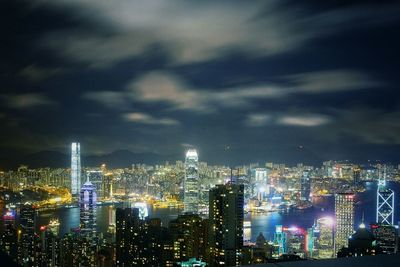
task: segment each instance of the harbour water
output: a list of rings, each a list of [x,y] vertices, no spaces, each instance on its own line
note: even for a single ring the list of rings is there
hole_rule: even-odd
[[[316,219],[326,216],[334,216],[334,197],[320,197],[314,200],[314,207],[304,210],[291,210],[283,212],[272,212],[260,214],[245,214],[245,221],[251,221],[251,227],[245,230],[245,235],[248,235],[251,241],[255,240],[261,231],[267,240],[272,239],[275,229],[275,225],[295,226],[305,228],[311,227]],[[356,200],[355,226],[360,225],[363,214],[365,223],[375,222],[376,206],[376,184],[372,183],[366,183],[366,192],[357,193]],[[37,227],[48,224],[51,218],[58,218],[60,222],[60,234],[62,235],[69,232],[71,228],[75,228],[79,226],[79,208],[63,208],[55,211],[41,212],[38,217],[38,223]],[[117,207],[122,207],[123,203],[112,206],[98,206],[97,211],[97,221],[98,231],[105,233],[108,227],[111,211]],[[177,217],[179,213],[178,209],[159,208],[155,209],[149,207],[149,216],[161,219],[164,226],[168,226],[168,222]],[[388,183],[388,187],[395,191],[395,224],[400,220],[400,202],[398,201],[400,197],[400,184],[396,183]]]

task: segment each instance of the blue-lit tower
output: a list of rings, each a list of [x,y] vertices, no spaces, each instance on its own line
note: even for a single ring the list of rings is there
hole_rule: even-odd
[[[379,171],[379,176],[377,194],[376,222],[381,224],[388,225],[394,225],[394,192],[390,189],[386,187],[386,169],[384,169],[383,174]]]
[[[277,247],[278,249],[277,253],[279,258],[280,255],[287,253],[287,237],[285,232],[283,232],[283,228],[282,225],[275,225],[276,229],[274,235],[274,243]]]
[[[94,185],[88,180],[82,187],[80,194],[79,200],[80,214],[80,229],[82,235],[90,237],[95,236],[97,223],[96,220],[96,206],[97,198],[96,189]]]
[[[199,196],[199,185],[198,162],[198,155],[196,149],[189,149],[186,154],[185,163],[185,168],[184,191],[184,212],[190,212],[188,213],[198,214]]]
[[[77,197],[79,195],[79,191],[81,186],[81,168],[80,147],[80,143],[76,142],[75,142],[71,144],[71,193],[73,197]]]

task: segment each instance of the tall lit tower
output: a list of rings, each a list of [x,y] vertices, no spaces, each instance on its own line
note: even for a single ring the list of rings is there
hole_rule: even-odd
[[[94,185],[88,180],[82,187],[80,194],[79,202],[80,212],[80,226],[81,234],[90,237],[94,236],[96,232],[96,225],[97,227],[96,219],[96,208],[97,198],[96,189]]]
[[[386,168],[385,168],[382,176],[381,172],[380,172],[378,184],[377,195],[376,222],[381,224],[388,225],[393,225],[394,223],[394,192],[390,189],[386,187]]]
[[[198,162],[198,155],[196,149],[189,149],[186,154],[185,165],[185,169],[184,192],[184,212],[188,212],[196,214],[198,213],[199,195],[199,185]]]
[[[354,230],[354,215],[355,211],[354,207],[355,199],[355,193],[337,193],[335,196],[335,211],[336,221],[335,244],[335,257],[338,251],[343,247],[348,247],[348,240],[349,236],[353,234]]]
[[[71,192],[72,196],[78,196],[81,185],[81,169],[80,148],[80,143],[76,142],[73,142],[71,146]]]

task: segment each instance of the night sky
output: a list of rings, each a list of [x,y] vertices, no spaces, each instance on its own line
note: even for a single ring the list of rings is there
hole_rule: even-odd
[[[285,1],[164,1],[51,0],[21,1],[1,1],[0,10],[1,41],[0,46],[0,152],[5,153],[32,153],[46,150],[67,153],[70,141],[79,140],[85,154],[101,154],[123,149],[138,153],[155,153],[175,161],[177,155],[183,156],[187,148],[193,146],[198,149],[200,160],[217,163],[242,162],[319,162],[329,159],[360,161],[379,159],[396,163],[400,162],[400,5],[394,1]]]

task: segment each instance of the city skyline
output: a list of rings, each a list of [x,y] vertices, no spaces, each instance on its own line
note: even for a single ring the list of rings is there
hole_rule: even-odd
[[[342,0],[321,1],[271,0],[267,1],[125,0],[5,0],[0,5],[0,126],[0,261],[3,265],[28,267],[51,266],[125,267],[134,266],[174,267],[261,266],[323,266],[376,266],[377,262],[386,266],[400,266],[400,48],[400,1]]]
[[[46,150],[65,152],[70,141],[80,140],[89,155],[125,150],[137,153],[150,153],[175,159],[189,145],[200,149],[201,156],[213,162],[232,163],[244,158],[250,162],[265,160],[277,162],[320,162],[327,159],[362,161],[379,159],[398,162],[400,141],[398,77],[399,38],[396,31],[400,23],[398,3],[391,1],[376,3],[372,1],[333,1],[329,3],[288,1],[257,2],[253,4],[238,2],[216,4],[212,1],[150,4],[145,1],[113,3],[77,1],[41,1],[35,4],[25,1],[9,1],[3,4],[1,15],[5,42],[2,51],[0,107],[0,121],[2,128],[0,143],[1,158],[6,159]],[[13,18],[18,18],[14,27],[6,27]]]
[[[133,164],[159,165],[167,163],[173,163],[182,159],[187,151],[191,149],[198,151],[198,147],[192,146],[182,149],[179,154],[169,155],[161,155],[154,153],[137,153],[127,150],[119,150],[104,154],[88,154],[85,147],[82,151],[79,142],[73,142],[78,148],[80,157],[74,156],[79,159],[76,164],[76,167],[71,165],[71,158],[74,153],[70,153],[73,145],[69,144],[67,150],[62,152],[44,150],[39,152],[26,155],[11,155],[7,158],[0,158],[0,171],[15,170],[22,166],[26,166],[33,169],[42,168],[65,168],[69,166],[73,168],[80,168],[81,160],[86,167],[98,167],[104,164],[113,168],[122,168],[131,166]],[[216,153],[212,153],[209,158],[202,154],[203,160],[201,161],[214,165],[228,166],[233,168],[239,166],[255,164],[259,164],[263,165],[267,163],[282,164],[289,166],[295,166],[298,164],[305,164],[309,166],[321,166],[324,162],[333,161],[344,164],[347,163],[352,164],[367,165],[384,164],[399,165],[400,161],[394,160],[369,159],[367,160],[351,160],[344,158],[327,158],[315,160],[309,160],[302,158],[295,159],[291,158],[287,160],[283,158],[278,160],[273,160],[269,157],[259,157],[253,160],[247,158],[239,157],[235,159],[219,158],[214,157]]]
[[[171,164],[153,166],[142,164],[132,164],[131,168],[113,169],[103,165],[96,167],[80,166],[80,180],[82,185],[78,201],[72,193],[75,169],[44,169],[32,170],[24,166],[15,171],[0,173],[1,197],[3,208],[3,225],[0,237],[0,248],[20,264],[28,266],[40,265],[46,262],[54,266],[74,266],[81,264],[88,266],[123,266],[175,266],[179,263],[213,266],[237,266],[270,262],[297,261],[398,253],[398,222],[393,195],[399,193],[400,166],[378,164],[367,166],[332,161],[324,162],[321,168],[298,164],[292,168],[282,164],[267,163],[261,168],[257,163],[239,167],[233,171],[229,166],[214,166],[200,161],[196,150],[188,148],[184,158]],[[73,143],[71,147],[71,166],[76,165],[77,159],[79,143]],[[391,211],[381,205],[391,197]],[[21,199],[25,194],[30,201]]]

